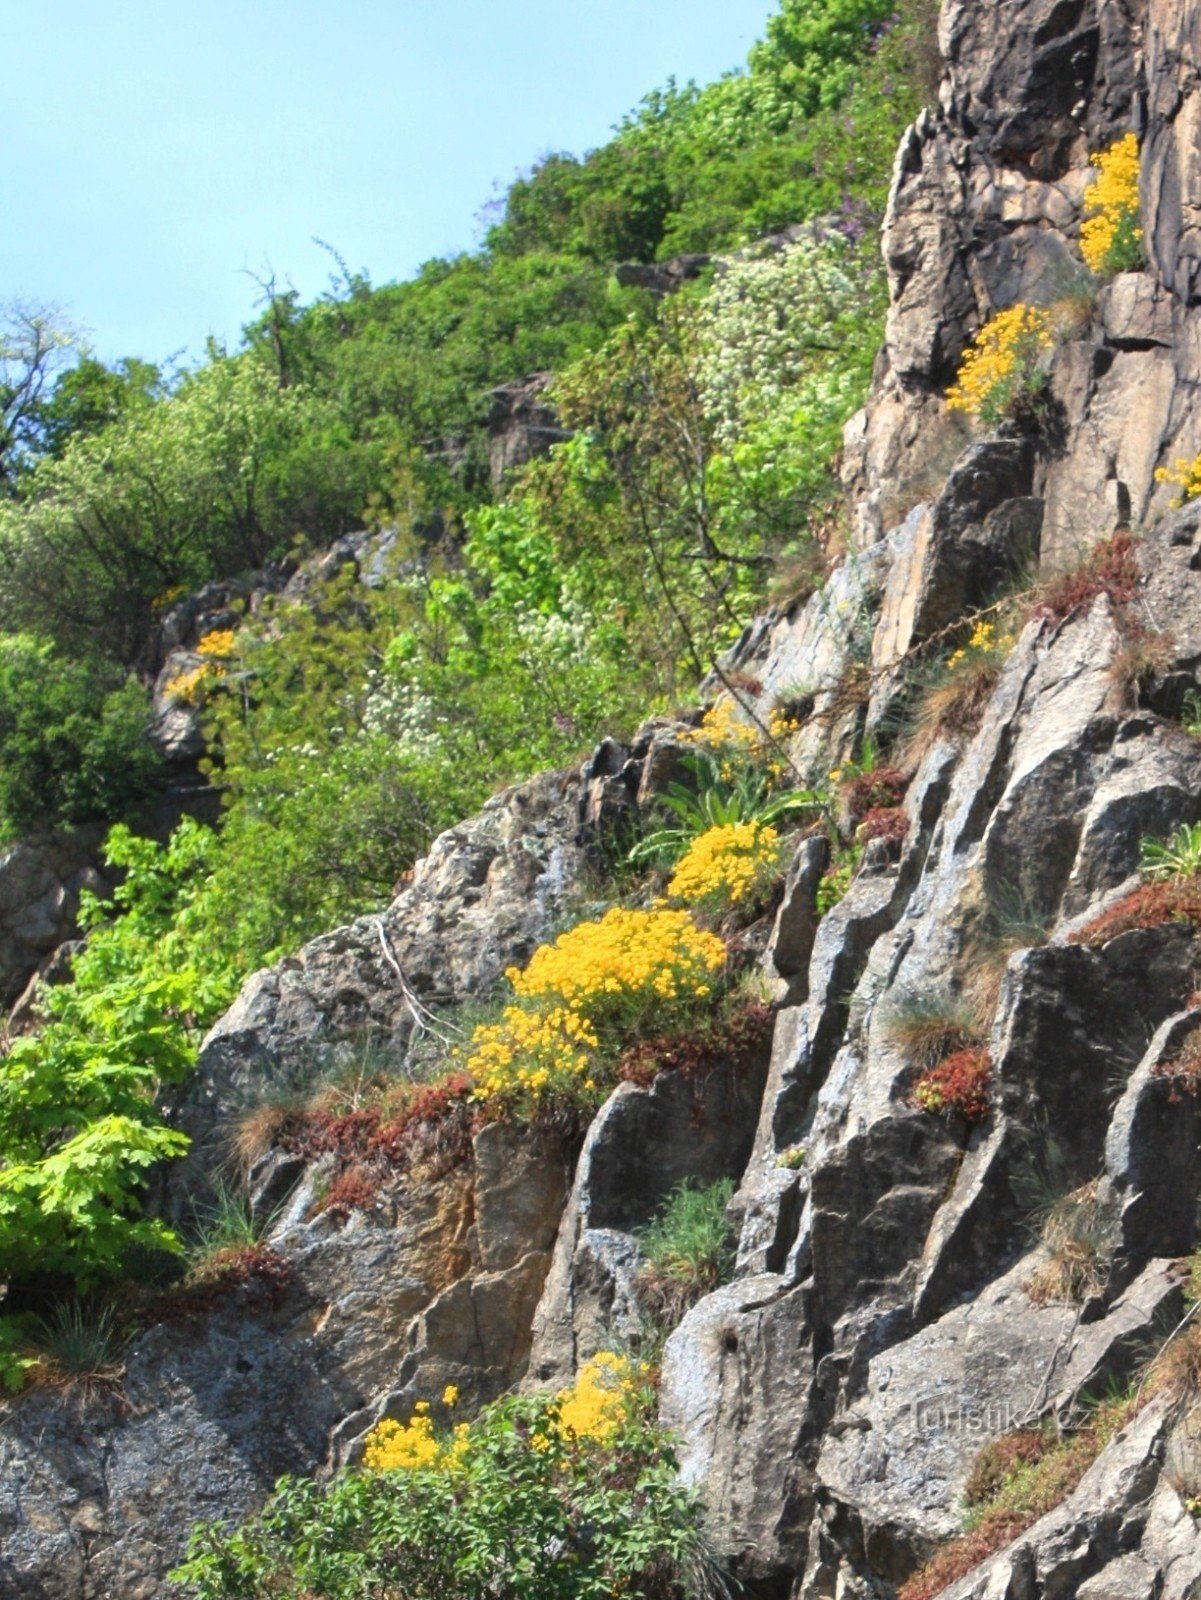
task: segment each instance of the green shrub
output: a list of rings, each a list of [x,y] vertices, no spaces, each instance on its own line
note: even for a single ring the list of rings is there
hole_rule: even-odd
[[[197,1530],[175,1579],[194,1600],[305,1600],[317,1593],[338,1600],[363,1600],[388,1593],[414,1600],[479,1600],[502,1595],[534,1600],[594,1600],[617,1593],[638,1600],[715,1597],[726,1592],[705,1554],[696,1499],[679,1483],[674,1455],[654,1421],[654,1394],[643,1373],[617,1358],[608,1358],[616,1387],[602,1389],[581,1379],[571,1392],[500,1400],[469,1425],[439,1434],[425,1404],[408,1424],[384,1424],[374,1436],[389,1441],[376,1454],[396,1462],[387,1469],[339,1472],[327,1485],[284,1479],[262,1514],[235,1532],[212,1524]],[[439,1412],[444,1416],[456,1397],[450,1389]]]
[[[41,827],[69,825],[97,819],[117,819],[153,788],[162,766],[146,735],[150,713],[148,695],[136,682],[100,661],[70,659],[56,653],[49,642],[26,635],[0,636],[0,838],[11,839]]]
[[[0,1256],[10,1283],[55,1276],[72,1278],[83,1288],[120,1272],[130,1250],[179,1249],[167,1226],[140,1213],[145,1181],[153,1165],[182,1153],[188,1140],[165,1123],[153,1100],[159,1086],[178,1082],[191,1069],[200,1032],[232,999],[237,975],[221,964],[219,951],[189,943],[190,924],[205,893],[214,835],[187,821],[164,848],[116,827],[110,836],[106,859],[127,873],[110,909],[86,900],[82,920],[91,929],[87,946],[75,961],[73,982],[50,989],[44,1002],[45,1020],[40,1032],[17,1039],[0,1062]]]
[[[214,360],[191,375],[168,398],[131,409],[101,431],[74,435],[58,457],[46,456],[26,478],[22,500],[0,505],[0,616],[9,627],[31,628],[76,651],[133,663],[142,651],[158,597],[174,586],[194,587],[217,575],[244,571],[285,553],[301,531],[329,540],[349,527],[364,503],[379,454],[371,441],[355,441],[335,411],[300,388],[283,389],[261,364],[246,356]]]

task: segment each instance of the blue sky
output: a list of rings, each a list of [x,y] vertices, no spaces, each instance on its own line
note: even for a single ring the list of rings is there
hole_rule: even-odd
[[[3,0],[6,157],[0,176],[0,299],[56,304],[86,330],[101,357],[199,355],[208,332],[234,342],[257,293],[244,269],[289,278],[306,298],[323,287],[332,264],[311,240],[322,237],[377,283],[408,276],[425,258],[474,246],[479,236],[478,214],[494,190],[551,148],[580,152],[604,141],[613,122],[671,75],[704,82],[741,63],[773,8],[769,0],[325,0]]]

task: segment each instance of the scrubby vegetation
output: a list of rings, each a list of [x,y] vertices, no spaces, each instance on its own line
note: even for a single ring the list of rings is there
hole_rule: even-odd
[[[0,838],[90,821],[113,825],[105,852],[120,884],[109,903],[87,902],[71,980],[41,994],[41,1024],[0,1057],[0,1257],[8,1290],[0,1331],[0,1379],[16,1389],[38,1368],[38,1313],[82,1293],[103,1325],[110,1287],[176,1267],[175,1311],[240,1284],[285,1285],[286,1271],[233,1200],[192,1245],[144,1208],[151,1170],[186,1150],[162,1098],[190,1072],[200,1038],[249,974],[323,929],[383,903],[434,836],[506,782],[577,758],[599,738],[687,700],[775,580],[821,574],[842,426],[867,393],[886,301],[877,237],[897,137],[931,90],[930,0],[783,0],[747,70],[702,89],[671,86],[647,99],[600,151],[548,157],[512,187],[482,249],[378,288],[344,267],[311,305],[270,283],[242,340],[181,373],[130,360],[106,366],[40,315],[6,341],[0,473]],[[370,1205],[399,1171],[454,1166],[485,1116],[585,1118],[612,1084],[666,1070],[700,1074],[761,1051],[769,1013],[758,1000],[728,993],[730,928],[763,912],[784,868],[789,827],[833,824],[829,795],[790,788],[788,707],[751,729],[724,699],[696,730],[697,807],[653,863],[661,875],[643,901],[585,919],[511,976],[512,999],[421,1084],[382,1081],[351,1108],[306,1101],[259,1109],[257,1137],[333,1161],[325,1204],[335,1214]],[[190,1574],[201,1594],[251,1593],[280,1558],[271,1593],[308,1592],[318,1580],[287,1534],[308,1516],[350,1528],[344,1593],[374,1582],[379,1508],[399,1550],[398,1516],[494,1519],[517,1460],[531,1489],[530,1530],[595,1525],[591,1554],[524,1592],[574,1595],[611,1579],[624,1594],[675,1595],[691,1569],[696,1519],[671,1482],[668,1446],[648,1426],[641,1378],[607,1456],[565,1432],[542,1457],[526,1447],[543,1401],[504,1406],[478,1423],[462,1480],[350,1475],[328,1491],[291,1487],[253,1530],[199,1544]],[[220,578],[255,596],[167,661],[162,704],[198,715],[222,820],[167,828],[155,808],[165,771],[147,736],[151,687],[195,591]],[[545,373],[560,442],[502,475],[488,458],[491,391]],[[343,534],[367,527],[380,553],[370,584],[337,563],[284,599],[284,579]],[[741,252],[661,297],[613,266],[736,249]],[[832,905],[858,857],[844,842],[823,894]],[[413,1593],[446,1593],[462,1575],[431,1569]],[[637,1495],[649,1522],[613,1519]]]
[[[407,1420],[381,1422],[367,1441],[363,1470],[340,1472],[328,1485],[284,1480],[262,1515],[235,1533],[214,1526],[197,1530],[177,1579],[196,1600],[302,1599],[318,1592],[347,1599],[389,1592],[420,1600],[443,1600],[452,1595],[524,1594],[543,1600],[581,1600],[606,1593],[661,1600],[722,1595],[726,1589],[706,1552],[694,1497],[678,1484],[671,1447],[654,1420],[655,1396],[648,1368],[618,1354],[602,1351],[583,1367],[575,1383],[563,1392],[499,1401],[470,1422],[454,1423],[457,1392],[450,1386],[436,1402],[418,1402]]]

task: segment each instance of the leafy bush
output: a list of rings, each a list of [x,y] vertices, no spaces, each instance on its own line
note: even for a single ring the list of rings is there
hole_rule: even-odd
[[[1098,175],[1084,196],[1085,218],[1081,230],[1081,250],[1087,265],[1095,274],[1106,275],[1136,269],[1142,265],[1142,234],[1139,211],[1139,147],[1136,135],[1130,133],[1090,159]]]
[[[48,641],[28,635],[0,635],[0,838],[11,839],[45,826],[66,826],[96,819],[118,819],[153,788],[162,766],[147,737],[150,710],[147,692],[121,672],[93,659],[71,659],[56,652]]]
[[[109,908],[87,901],[82,918],[91,931],[87,947],[75,960],[74,981],[48,991],[42,1030],[16,1040],[0,1062],[0,1255],[10,1282],[65,1275],[84,1287],[119,1272],[133,1249],[178,1250],[178,1241],[163,1223],[140,1215],[144,1180],[155,1163],[183,1153],[188,1140],[167,1126],[153,1101],[159,1086],[177,1082],[190,1070],[201,1031],[232,998],[236,974],[221,964],[218,951],[189,946],[189,924],[203,900],[215,836],[196,823],[183,823],[165,849],[116,827],[110,836],[106,859],[127,873]],[[110,908],[119,914],[110,923],[103,920]]]
[[[7,625],[37,629],[67,648],[132,663],[143,649],[156,597],[174,585],[197,586],[217,574],[248,570],[286,552],[301,531],[331,539],[347,528],[365,500],[378,455],[371,442],[355,443],[334,411],[299,387],[283,389],[259,363],[246,357],[216,360],[187,378],[169,398],[129,411],[101,432],[74,436],[59,457],[45,457],[27,478],[23,499],[0,505],[0,613]]]
[[[381,1423],[367,1444],[365,1471],[338,1473],[327,1486],[283,1479],[264,1512],[236,1533],[213,1525],[194,1532],[186,1561],[173,1576],[195,1600],[300,1600],[317,1592],[350,1600],[389,1591],[417,1600],[519,1593],[531,1600],[585,1600],[613,1592],[648,1600],[721,1593],[705,1555],[696,1500],[678,1481],[675,1458],[654,1421],[654,1395],[645,1369],[606,1352],[587,1364],[569,1391],[501,1400],[457,1428],[435,1424],[431,1407],[422,1403],[407,1422]],[[447,1390],[437,1413],[448,1420],[456,1395]]]

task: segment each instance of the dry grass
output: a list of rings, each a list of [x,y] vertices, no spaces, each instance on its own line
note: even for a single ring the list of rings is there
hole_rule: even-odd
[[[1046,1204],[1039,1219],[1040,1238],[1050,1254],[1050,1260],[1037,1271],[1026,1287],[1029,1298],[1038,1305],[1057,1303],[1081,1304],[1103,1288],[1108,1272],[1108,1245],[1109,1219],[1100,1202],[1098,1180],[1093,1180],[1071,1192],[1057,1197]]]
[[[970,941],[968,951],[970,972],[966,990],[979,1026],[984,1031],[990,1026],[998,1004],[1005,970],[1011,956],[1019,950],[1041,947],[1047,943],[1052,918],[1038,910],[1018,888],[1005,883],[994,886],[988,893],[982,916]]]
[[[1125,639],[1108,670],[1122,706],[1133,708],[1139,703],[1140,697],[1156,679],[1162,677],[1172,666],[1177,654],[1177,647],[1172,637],[1163,633],[1137,633]]]
[[[922,690],[916,703],[904,741],[904,761],[916,767],[933,746],[942,740],[963,741],[977,732],[1002,670],[1002,658],[982,657],[966,658],[954,668],[938,675]]]
[[[300,1124],[304,1114],[303,1103],[295,1098],[264,1102],[243,1113],[232,1126],[228,1136],[229,1150],[236,1170],[243,1178],[264,1157],[280,1145],[290,1131]]]
[[[942,991],[922,994],[904,994],[893,1001],[882,1018],[886,1035],[906,1056],[911,1064],[924,1073],[931,1070],[952,1053],[974,1047],[980,1043],[978,1020],[970,1003]]]
[[[1171,1099],[1178,1100],[1183,1093],[1195,1098],[1201,1091],[1201,1031],[1194,1031],[1187,1039],[1178,1053],[1157,1063],[1153,1069],[1153,1075],[1165,1079],[1170,1085]]]

